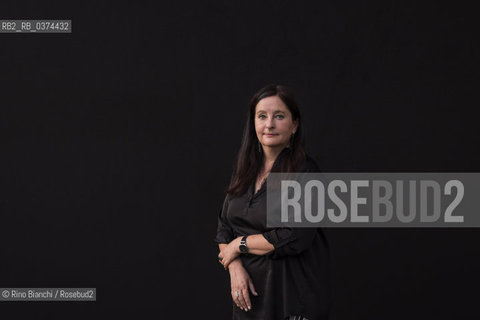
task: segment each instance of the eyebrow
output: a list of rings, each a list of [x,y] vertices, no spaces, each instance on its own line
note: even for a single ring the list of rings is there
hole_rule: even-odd
[[[277,110],[273,112],[274,114],[281,113],[285,113],[285,112],[281,110]],[[256,113],[257,115],[261,113],[266,113],[266,111],[262,110],[261,110]]]

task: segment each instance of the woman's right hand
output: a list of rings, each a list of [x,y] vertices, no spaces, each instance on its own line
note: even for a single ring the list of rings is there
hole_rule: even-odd
[[[237,258],[229,264],[228,268],[230,273],[231,285],[231,292],[232,298],[238,307],[245,311],[251,310],[251,303],[249,295],[249,289],[253,295],[258,296],[258,294],[255,290],[254,285],[247,271],[243,266],[241,260]]]

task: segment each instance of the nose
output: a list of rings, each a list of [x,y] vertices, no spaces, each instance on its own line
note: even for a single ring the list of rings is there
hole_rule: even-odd
[[[274,128],[274,122],[272,117],[269,117],[266,122],[266,127],[270,129],[270,128]]]

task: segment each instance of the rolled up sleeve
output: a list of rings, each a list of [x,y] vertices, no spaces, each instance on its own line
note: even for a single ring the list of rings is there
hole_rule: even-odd
[[[216,233],[215,242],[218,243],[225,243],[227,244],[231,242],[234,238],[234,236],[233,231],[226,218],[226,214],[228,210],[228,196],[227,196],[224,201],[223,206],[219,213],[218,218],[217,235]]]
[[[311,247],[314,238],[317,232],[316,228],[278,228],[262,233],[265,239],[274,246],[274,250],[271,254],[271,258],[274,259],[292,255],[297,255]]]
[[[286,256],[297,255],[310,248],[317,233],[317,228],[277,228],[263,233],[264,238],[276,248],[271,254],[272,259],[280,258]],[[313,159],[308,158],[297,172],[307,173],[312,172],[321,172]]]

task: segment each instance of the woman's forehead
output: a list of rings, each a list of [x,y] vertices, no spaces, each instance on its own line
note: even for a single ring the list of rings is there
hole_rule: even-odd
[[[262,111],[269,112],[273,112],[278,111],[287,112],[288,110],[287,106],[284,103],[278,96],[272,96],[264,98],[257,103],[255,110],[257,112]]]

